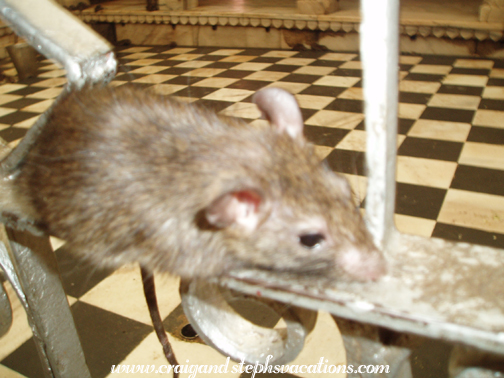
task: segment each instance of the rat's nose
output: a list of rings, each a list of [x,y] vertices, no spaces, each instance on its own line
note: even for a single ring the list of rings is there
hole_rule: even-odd
[[[386,273],[386,262],[382,254],[377,249],[365,250],[360,249],[353,246],[350,246],[343,251],[338,257],[337,262],[341,269],[354,279],[361,281],[377,280]]]

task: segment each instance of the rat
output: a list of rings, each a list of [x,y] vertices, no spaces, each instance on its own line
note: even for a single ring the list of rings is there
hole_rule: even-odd
[[[220,277],[233,270],[252,268],[283,272],[317,275],[340,280],[376,280],[385,273],[385,259],[373,243],[362,218],[351,197],[351,188],[344,177],[332,171],[316,154],[314,146],[304,138],[301,111],[294,96],[280,88],[267,88],[257,92],[252,99],[269,123],[270,127],[250,126],[242,119],[221,116],[203,107],[128,86],[114,88],[95,85],[67,93],[54,105],[43,127],[26,154],[3,180],[0,190],[12,192],[13,201],[3,201],[3,211],[31,218],[41,230],[66,241],[71,249],[99,264],[117,265],[136,261],[151,272],[168,272],[186,279]]]

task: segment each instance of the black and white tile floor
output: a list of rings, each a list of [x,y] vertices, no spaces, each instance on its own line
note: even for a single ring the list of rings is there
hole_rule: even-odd
[[[400,92],[397,179],[396,224],[400,231],[504,248],[504,61],[443,56],[400,56]],[[172,95],[210,107],[223,114],[242,117],[251,122],[258,122],[259,113],[251,102],[252,93],[266,86],[282,87],[295,94],[303,112],[307,137],[316,144],[321,157],[326,159],[331,167],[349,178],[359,203],[365,198],[364,154],[365,138],[362,93],[361,66],[358,54],[351,53],[254,49],[138,47],[119,48],[120,71],[111,85],[130,84],[147,87],[161,94]],[[164,364],[159,345],[151,327],[143,297],[139,272],[132,266],[114,272],[96,269],[73,259],[62,246],[57,252],[63,279],[93,378],[107,377],[112,365],[120,363],[141,364]],[[16,145],[40,114],[46,110],[61,91],[66,81],[64,70],[47,60],[42,60],[37,77],[14,84],[0,85],[0,137],[11,146]],[[22,308],[14,301],[15,320],[12,329],[0,340],[0,377],[41,377],[36,353]],[[181,327],[177,280],[167,277],[158,277],[158,288],[162,313],[173,335],[174,347],[181,363],[216,365],[223,363],[224,357],[203,344],[178,336]],[[344,363],[341,340],[330,316],[323,313],[303,352],[295,363],[316,364],[322,356],[333,364]],[[421,367],[416,367],[415,377],[443,376],[438,363],[428,356]],[[2,69],[11,69],[8,62]],[[301,377],[314,375],[296,374]]]

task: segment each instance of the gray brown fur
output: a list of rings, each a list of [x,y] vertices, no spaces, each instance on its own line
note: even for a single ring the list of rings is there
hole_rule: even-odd
[[[166,271],[186,278],[220,276],[233,269],[252,267],[301,273],[321,274],[336,278],[375,279],[384,272],[383,258],[372,244],[359,213],[352,203],[348,184],[319,161],[313,146],[302,138],[294,138],[271,127],[252,127],[237,119],[222,118],[205,109],[131,88],[93,88],[70,94],[56,106],[44,129],[12,182],[17,198],[28,201],[35,211],[37,220],[47,232],[67,241],[73,249],[99,263],[116,264],[138,262],[152,271]],[[259,223],[251,232],[235,225],[222,226],[208,221],[206,210],[225,194],[244,190],[259,194],[260,202],[258,209]],[[299,244],[299,236],[310,224],[312,218],[322,220],[330,234],[326,243],[313,250]],[[359,249],[361,267],[357,269],[341,266],[339,256],[349,247]]]

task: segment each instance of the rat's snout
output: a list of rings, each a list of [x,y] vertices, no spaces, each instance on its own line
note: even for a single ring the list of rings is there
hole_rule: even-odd
[[[350,246],[344,250],[344,252],[339,255],[337,259],[338,266],[353,279],[363,281],[377,280],[386,273],[386,262],[381,252],[374,248],[369,250],[361,250],[353,246]]]

